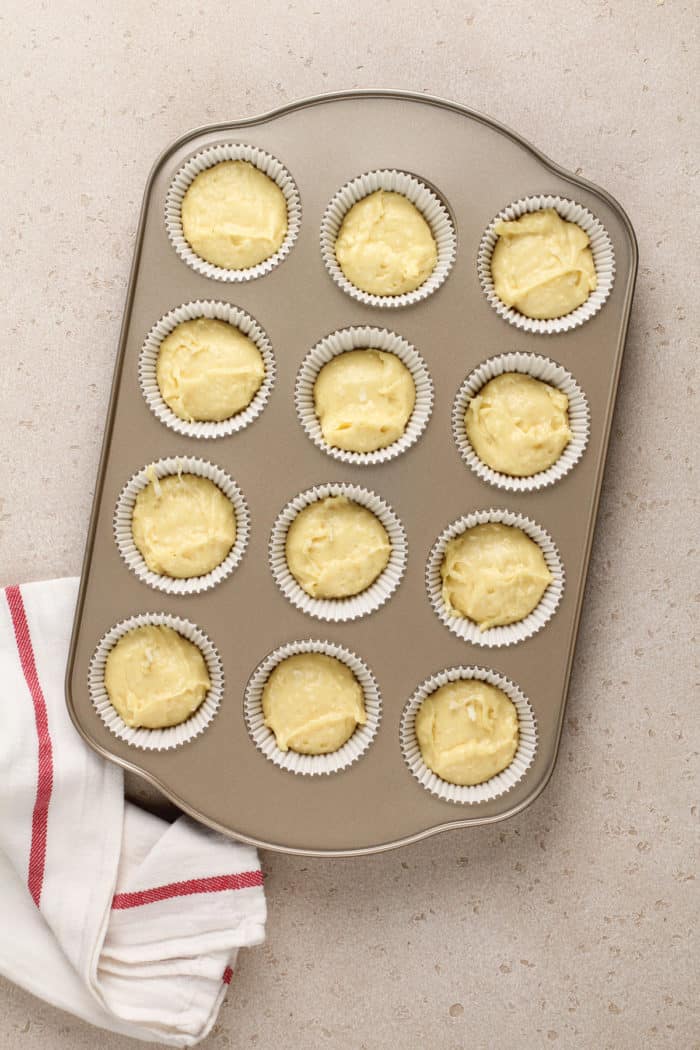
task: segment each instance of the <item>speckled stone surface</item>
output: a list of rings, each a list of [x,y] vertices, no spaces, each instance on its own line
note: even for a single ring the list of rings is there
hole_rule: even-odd
[[[693,935],[698,903],[692,843],[697,843],[697,736],[692,639],[698,588],[693,517],[697,512],[695,400],[698,308],[691,272],[696,269],[697,121],[692,94],[697,80],[698,7],[680,0],[553,0],[545,6],[513,2],[272,2],[242,5],[213,0],[107,4],[8,0],[0,16],[3,44],[0,90],[4,103],[2,192],[4,344],[0,360],[0,584],[79,572],[141,193],[152,160],[168,142],[192,126],[260,112],[299,96],[358,85],[402,87],[442,95],[484,111],[522,132],[551,157],[608,188],[628,211],[640,237],[640,272],[559,763],[549,788],[527,812],[499,826],[453,833],[377,858],[330,862],[264,855],[270,916],[267,945],[243,954],[226,1003],[205,1050],[241,1047],[370,1050],[399,1043],[407,1050],[567,1047],[623,1050],[700,1047]],[[0,981],[1,1050],[126,1050],[131,1041],[102,1034]]]

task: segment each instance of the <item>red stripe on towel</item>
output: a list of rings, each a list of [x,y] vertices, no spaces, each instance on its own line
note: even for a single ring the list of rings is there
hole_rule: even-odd
[[[201,878],[171,883],[150,889],[132,892],[118,893],[113,897],[112,909],[121,910],[182,896],[251,888],[263,885],[263,876],[260,870]]]
[[[12,620],[21,667],[33,703],[38,744],[37,788],[32,818],[31,843],[28,870],[28,887],[35,904],[39,909],[44,877],[46,853],[48,814],[53,784],[53,756],[45,698],[39,681],[32,642],[20,586],[10,586],[5,591]]]
[[[223,974],[222,980],[225,985],[230,985],[233,975],[233,971],[231,967],[227,966]]]

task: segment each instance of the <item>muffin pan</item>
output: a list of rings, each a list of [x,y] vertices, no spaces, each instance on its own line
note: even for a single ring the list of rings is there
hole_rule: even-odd
[[[67,702],[76,727],[97,751],[148,779],[185,811],[214,828],[263,847],[298,853],[340,856],[380,851],[445,829],[497,821],[524,809],[546,786],[556,759],[637,263],[636,240],[627,216],[606,192],[552,164],[525,141],[496,123],[452,103],[398,92],[353,92],[305,100],[261,117],[193,131],[165,151],[150,174],[141,213],[67,669]],[[508,354],[539,355],[571,376],[587,401],[588,440],[578,461],[544,487],[507,490],[472,469],[460,453],[452,427],[452,408],[463,384],[485,361]],[[432,294],[389,311],[353,297],[328,273],[321,244],[322,223],[332,200],[361,175],[389,170],[413,176],[439,200],[454,232],[454,255],[443,282]],[[608,295],[596,313],[564,331],[528,331],[499,316],[480,280],[480,252],[493,218],[519,200],[568,200],[591,214],[610,240]],[[417,437],[394,455],[369,462],[328,454],[301,424],[299,376],[310,353],[332,335],[358,327],[379,329],[420,355],[430,382],[430,405]],[[362,488],[390,509],[405,537],[405,563],[385,598],[344,619],[318,617],[283,593],[277,548],[270,564],[270,540],[281,513],[306,492],[329,485]],[[123,559],[113,526],[124,544],[124,489],[151,462],[199,460],[232,480],[249,514],[245,551],[206,588],[171,594]],[[431,550],[454,522],[492,518],[527,521],[545,541],[561,570],[535,633],[509,632],[491,640],[459,637],[440,619],[429,600]],[[287,173],[295,228],[283,256],[243,282],[186,262],[172,241],[173,202],[196,158],[229,155],[231,144]],[[221,304],[268,339],[272,378],[245,427],[181,432],[154,403],[149,369],[164,319],[198,301]],[[148,748],[116,733],[104,697],[93,703],[104,639],[117,637],[127,620],[152,616],[171,623],[178,619],[210,645],[218,663],[214,709],[196,733],[170,733],[167,746]],[[264,751],[269,744],[251,698],[260,685],[260,666],[272,666],[276,654],[310,644],[351,654],[376,688],[373,728],[341,770],[328,772],[329,763],[279,765]],[[445,792],[417,767],[407,727],[420,687],[458,673],[509,682],[531,716],[526,728],[528,760],[482,792]]]

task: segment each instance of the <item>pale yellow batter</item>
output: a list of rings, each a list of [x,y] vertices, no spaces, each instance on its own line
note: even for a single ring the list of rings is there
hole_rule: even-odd
[[[496,227],[498,237],[492,257],[491,267],[495,291],[502,302],[530,318],[552,319],[568,314],[585,302],[596,286],[597,278],[588,236],[580,226],[562,219],[554,209],[545,209],[525,214],[515,221],[500,221]]]
[[[269,176],[247,161],[231,160],[221,162],[199,173],[187,189],[181,205],[182,228],[185,238],[195,253],[212,264],[227,269],[243,269],[254,266],[271,256],[280,248],[287,234],[287,205],[281,189]]]
[[[362,690],[351,670],[340,660],[322,653],[304,653],[288,657],[275,667],[263,689],[262,702],[265,725],[274,732],[278,748],[283,751],[291,750],[304,754],[319,755],[336,751],[351,737],[357,726],[367,723]]]
[[[494,470],[516,477],[526,477],[548,469],[557,460],[572,437],[568,416],[568,398],[562,391],[549,384],[520,373],[505,373],[490,380],[469,403],[465,418],[466,433],[475,452],[483,462]]]
[[[181,475],[172,475],[159,480],[155,477],[137,494],[132,519],[132,529],[134,541],[149,569],[154,572],[175,578],[185,578],[201,576],[211,571],[225,559],[234,543],[236,535],[236,523],[233,505],[220,489],[209,479],[185,473]]]
[[[518,747],[518,718],[515,706],[503,691],[487,683],[477,680],[459,680],[440,687],[424,700],[417,714],[415,723],[416,735],[425,764],[443,780],[456,785],[475,785],[485,782],[503,770],[511,763]]]
[[[110,701],[126,724],[131,727],[162,728],[177,725],[194,713],[204,700],[211,684],[204,658],[199,648],[170,627],[163,625],[145,625],[133,629],[121,637],[107,656],[104,681]]]
[[[218,319],[198,318],[180,323],[161,343],[157,361],[157,381],[163,398],[176,416],[187,421],[224,421],[248,406],[261,386],[265,372],[262,355],[253,341],[232,325]]]
[[[416,394],[413,378],[409,370],[395,354],[373,349],[359,349],[345,352],[335,357],[320,369],[314,387],[315,409],[325,441],[331,446],[350,451],[364,453],[374,451],[391,445],[402,436],[414,409]]]
[[[487,523],[474,526],[447,543],[441,568],[443,601],[453,615],[466,617],[476,623],[482,631],[497,626],[516,622],[526,617],[539,603],[552,578],[540,547],[520,529],[499,523]]]
[[[286,559],[291,573],[305,592],[314,598],[337,599],[356,595],[370,586],[387,566],[391,551],[390,541],[384,526],[371,511],[341,495],[320,499],[299,512],[288,530],[286,541]]]
[[[416,207],[402,194],[379,190],[362,199],[352,206],[343,219],[335,245],[335,254],[341,269],[347,279],[358,288],[366,292],[383,296],[394,296],[415,290],[430,276],[437,262],[437,247],[429,225]]]

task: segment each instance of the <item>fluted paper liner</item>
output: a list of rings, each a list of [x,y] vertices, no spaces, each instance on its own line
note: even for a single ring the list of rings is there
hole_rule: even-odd
[[[488,359],[471,372],[460,387],[453,405],[452,416],[452,427],[455,443],[464,462],[483,480],[506,491],[528,492],[538,490],[553,484],[568,473],[582,457],[589,437],[590,415],[586,397],[570,373],[550,359],[534,354],[511,352]],[[479,458],[469,440],[465,425],[465,415],[470,402],[490,380],[500,375],[513,372],[521,373],[554,386],[567,396],[569,424],[572,436],[568,444],[554,464],[546,470],[524,477],[515,477],[493,470]]]
[[[550,195],[538,195],[521,198],[504,208],[491,222],[482,237],[478,253],[477,267],[481,286],[488,301],[502,318],[523,331],[541,334],[554,334],[566,332],[584,323],[599,311],[610,294],[614,282],[615,260],[611,239],[601,222],[585,207],[569,199]],[[492,255],[498,238],[495,227],[499,222],[516,220],[524,214],[552,208],[566,221],[576,223],[588,234],[597,278],[597,286],[585,302],[568,314],[555,319],[539,319],[529,318],[502,302],[495,291],[491,268]]]
[[[88,674],[89,694],[94,707],[107,728],[118,738],[137,748],[145,750],[167,750],[179,747],[201,734],[214,718],[222,699],[224,686],[224,675],[221,659],[217,650],[206,634],[189,620],[164,613],[143,613],[118,623],[102,637],[91,659]],[[112,704],[107,693],[104,680],[106,661],[110,651],[119,640],[132,629],[147,625],[162,625],[170,627],[199,648],[205,661],[210,679],[210,688],[199,708],[185,721],[175,726],[161,729],[135,728],[127,726]]]
[[[120,555],[130,570],[141,580],[154,589],[174,595],[192,595],[211,589],[231,574],[243,557],[248,541],[250,530],[249,514],[245,498],[234,480],[218,466],[199,458],[184,456],[176,456],[159,460],[142,468],[131,477],[119,495],[113,521],[114,536]],[[199,577],[175,578],[156,573],[149,569],[133,538],[132,518],[137,495],[150,483],[152,471],[158,480],[178,474],[191,474],[211,480],[233,504],[236,527],[235,541],[226,558],[210,572]]]
[[[258,147],[242,143],[225,143],[209,147],[197,153],[181,166],[172,179],[165,202],[165,225],[170,240],[176,252],[187,265],[205,277],[228,282],[241,282],[264,276],[282,262],[290,252],[299,233],[301,222],[301,203],[299,193],[291,174],[277,158]],[[284,195],[287,207],[287,234],[279,249],[272,255],[254,266],[241,269],[226,269],[211,263],[196,254],[185,238],[182,225],[181,208],[185,193],[197,175],[223,161],[247,161],[269,176],[278,186]]]
[[[349,296],[369,306],[392,308],[407,306],[425,299],[439,288],[447,278],[456,257],[456,233],[450,216],[444,204],[425,184],[410,174],[393,169],[385,169],[362,174],[346,184],[334,195],[327,207],[322,220],[320,238],[322,256],[328,272],[337,285]],[[401,193],[419,210],[430,227],[437,249],[437,260],[434,270],[416,290],[393,296],[368,293],[358,288],[346,278],[336,258],[335,245],[344,217],[354,204],[378,190]]]
[[[353,326],[333,332],[318,342],[307,354],[298,373],[295,388],[295,401],[298,417],[308,437],[326,454],[344,463],[360,466],[387,462],[409,449],[419,438],[428,424],[433,404],[433,384],[425,362],[416,349],[402,337],[389,330],[370,326]],[[335,357],[347,351],[357,349],[372,349],[393,353],[410,371],[415,387],[415,406],[402,435],[389,446],[369,452],[354,452],[330,446],[324,439],[314,403],[314,385],[322,367]]]
[[[520,781],[532,764],[537,746],[537,730],[535,717],[531,705],[518,686],[504,676],[486,668],[458,666],[443,671],[428,678],[418,687],[405,706],[400,723],[400,742],[403,756],[411,773],[425,789],[445,801],[461,804],[477,804],[498,797],[511,789]],[[442,779],[425,764],[415,732],[416,716],[424,700],[443,685],[460,680],[475,680],[488,683],[502,690],[512,701],[517,711],[519,737],[516,752],[510,764],[497,775],[478,785],[462,786],[450,783]]]
[[[526,639],[544,627],[556,610],[563,594],[565,579],[564,568],[558,551],[549,533],[537,523],[523,515],[502,509],[490,509],[475,512],[457,519],[440,534],[429,554],[426,569],[426,584],[431,605],[440,620],[451,632],[466,642],[485,647],[508,646]],[[443,601],[441,567],[447,543],[470,528],[484,523],[498,523],[519,528],[539,546],[553,578],[535,609],[526,617],[513,624],[497,626],[482,631],[475,622],[465,617],[455,615],[448,610]]]
[[[228,436],[245,428],[259,416],[268,401],[275,379],[275,360],[270,341],[266,333],[253,317],[241,309],[228,303],[210,300],[199,300],[183,304],[164,315],[150,330],[141,350],[139,361],[139,380],[142,392],[147,404],[159,421],[177,433],[192,438],[214,438]],[[157,362],[162,342],[180,323],[201,318],[220,320],[233,326],[255,344],[262,357],[265,371],[261,385],[249,404],[231,417],[221,421],[187,421],[176,415],[164,400],[157,381]]]
[[[303,612],[320,620],[339,622],[354,620],[373,612],[385,603],[398,587],[405,570],[407,555],[406,531],[392,508],[373,491],[348,483],[329,483],[310,488],[298,495],[286,505],[275,521],[269,542],[269,559],[273,578],[286,598]],[[285,546],[288,530],[301,510],[329,496],[343,496],[373,513],[385,528],[392,548],[387,566],[370,586],[357,595],[338,599],[317,599],[306,593],[293,576],[287,563]]]
[[[245,691],[244,712],[248,732],[259,751],[279,768],[300,775],[326,775],[338,772],[352,765],[367,751],[377,732],[381,716],[381,697],[375,678],[365,663],[353,652],[341,646],[325,641],[309,639],[283,644],[267,656],[258,666],[250,678]],[[363,691],[367,721],[365,725],[358,726],[347,742],[335,752],[323,755],[304,755],[291,750],[284,752],[277,747],[274,733],[265,726],[262,705],[263,689],[274,668],[285,659],[296,654],[318,652],[341,660],[354,674]]]

